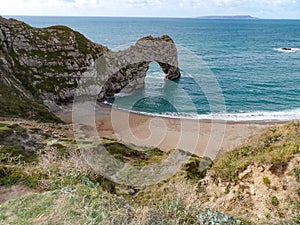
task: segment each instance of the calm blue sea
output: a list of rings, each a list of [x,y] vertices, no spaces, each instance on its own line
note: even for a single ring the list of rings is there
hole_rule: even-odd
[[[107,46],[112,49],[119,49],[146,35],[159,36],[166,34],[172,37],[175,42],[179,47],[179,54],[189,51],[193,56],[189,62],[182,65],[179,61],[183,76],[178,82],[168,82],[163,79],[163,75],[156,63],[152,63],[147,75],[145,88],[130,95],[120,95],[109,101],[119,107],[144,113],[161,114],[167,116],[181,116],[203,118],[220,118],[239,121],[252,120],[283,120],[300,118],[300,20],[209,20],[165,18],[107,18],[95,17],[91,18],[81,17],[33,17],[15,16],[13,17],[24,21],[35,27],[44,27],[59,24],[66,25],[80,32],[93,41]],[[214,76],[214,81],[222,92],[218,92],[213,84],[209,95],[206,90],[207,85],[202,70],[203,66]],[[211,104],[221,104],[223,99],[226,107],[215,107]],[[188,61],[189,55],[182,55],[182,61]],[[292,51],[282,51],[281,47],[290,47]],[[214,90],[217,100],[212,98]],[[195,56],[200,60],[191,60]]]

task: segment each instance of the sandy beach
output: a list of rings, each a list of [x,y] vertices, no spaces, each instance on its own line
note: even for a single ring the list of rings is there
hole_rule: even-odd
[[[262,129],[269,127],[286,123],[282,121],[261,121],[235,122],[207,120],[185,119],[161,117],[157,117],[130,112],[124,110],[116,109],[108,105],[101,104],[96,111],[95,119],[98,132],[101,137],[113,138],[120,141],[134,144],[140,146],[152,146],[157,147],[165,151],[176,148],[185,150],[200,156],[207,156],[214,158],[218,155],[231,150],[253,135],[258,135]],[[66,122],[72,122],[72,110],[70,109],[62,113],[56,114]]]

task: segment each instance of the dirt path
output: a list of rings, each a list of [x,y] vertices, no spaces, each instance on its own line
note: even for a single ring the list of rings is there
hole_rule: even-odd
[[[0,203],[4,202],[8,200],[13,199],[26,194],[32,193],[36,193],[37,191],[34,189],[32,189],[23,185],[16,184],[18,185],[6,186],[0,186]]]

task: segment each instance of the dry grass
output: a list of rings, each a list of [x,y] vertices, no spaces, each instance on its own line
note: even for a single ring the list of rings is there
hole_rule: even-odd
[[[300,198],[299,189],[297,195],[297,183],[299,187],[299,172],[297,166],[299,143],[299,122],[293,122],[286,126],[268,129],[258,138],[252,138],[243,145],[232,152],[226,154],[216,161],[208,175],[204,180],[187,180],[186,172],[181,172],[172,177],[153,186],[143,187],[131,187],[120,186],[109,181],[94,172],[87,164],[73,141],[69,139],[60,138],[37,153],[38,160],[31,163],[16,159],[6,160],[6,165],[2,165],[12,172],[8,177],[15,182],[21,182],[47,192],[28,195],[6,202],[0,206],[0,224],[62,224],[163,224],[200,224],[196,216],[205,212],[205,208],[223,212],[243,219],[244,224],[293,224],[299,216]],[[117,149],[125,147],[121,144],[108,141],[112,154],[121,159],[136,164],[142,164],[141,159],[151,162],[151,154],[138,156],[135,152],[125,150],[117,151]],[[266,208],[264,216],[258,218],[256,214],[261,212],[260,206]],[[282,172],[277,169],[279,165],[287,166]],[[130,196],[129,192],[131,188],[135,190],[136,194]],[[288,180],[289,187],[282,188]],[[118,153],[123,151],[127,154],[123,156]],[[285,196],[292,196],[294,199],[289,199]],[[260,167],[265,168],[261,173]],[[132,155],[133,160],[129,160]],[[253,188],[254,193],[250,193]]]
[[[255,163],[273,166],[274,169],[280,168],[284,168],[292,157],[299,152],[300,146],[300,121],[295,121],[283,126],[266,129],[260,136],[251,138],[244,143],[244,144],[230,152],[226,153],[215,161],[211,171],[215,172],[218,177],[225,181],[231,181],[238,180],[238,175],[246,169],[250,165]]]

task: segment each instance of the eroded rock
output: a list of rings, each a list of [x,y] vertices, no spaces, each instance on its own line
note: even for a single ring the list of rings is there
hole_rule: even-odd
[[[105,80],[101,85],[98,101],[106,99],[123,90],[127,92],[131,92],[144,85],[144,81],[149,65],[152,61],[156,61],[160,66],[165,74],[165,79],[174,80],[180,78],[180,72],[178,67],[177,50],[173,41],[170,37],[166,35],[156,38],[149,36],[140,39],[134,45],[123,51],[113,52],[106,47],[92,42],[78,32],[71,29],[65,26],[55,26],[44,28],[34,28],[22,22],[12,19],[7,19],[0,17],[0,60],[1,64],[0,69],[4,74],[11,74],[19,80],[27,91],[40,103],[47,103],[46,106],[51,105],[54,109],[52,102],[58,105],[71,103],[74,98],[74,94],[79,82],[85,76],[87,71],[103,57],[106,59],[108,76],[100,79]]]

